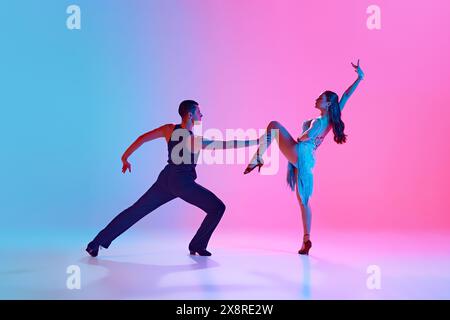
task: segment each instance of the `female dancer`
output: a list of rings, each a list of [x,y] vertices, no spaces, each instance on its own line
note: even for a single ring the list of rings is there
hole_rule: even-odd
[[[262,156],[270,144],[274,134],[276,137],[281,151],[288,161],[287,181],[292,190],[295,189],[298,201],[301,209],[304,234],[302,248],[297,252],[300,254],[308,254],[312,244],[310,240],[311,220],[311,208],[309,204],[309,199],[313,190],[313,177],[312,170],[315,164],[315,151],[323,141],[328,132],[332,129],[334,134],[334,141],[339,144],[346,143],[346,136],[344,133],[344,124],[341,118],[341,113],[346,103],[364,76],[358,60],[357,65],[351,63],[358,75],[357,80],[345,91],[340,100],[337,94],[331,91],[326,91],[319,96],[316,100],[315,106],[321,113],[319,117],[312,119],[303,122],[302,134],[295,141],[286,129],[278,121],[271,121],[268,126],[265,135],[261,137],[262,144],[259,145],[258,149],[243,174],[247,174],[257,167],[259,172],[261,166],[263,165]]]

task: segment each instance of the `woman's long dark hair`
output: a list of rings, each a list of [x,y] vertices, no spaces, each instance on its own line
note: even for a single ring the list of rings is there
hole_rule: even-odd
[[[334,137],[334,141],[339,144],[346,143],[346,136],[344,133],[345,125],[341,118],[341,114],[338,95],[331,91],[325,91],[324,93],[327,99],[331,104],[329,108],[330,120],[333,129]],[[290,188],[294,191],[297,183],[297,169],[292,163],[288,162],[287,178],[287,182]]]
[[[341,118],[341,112],[339,103],[339,99],[337,94],[331,91],[325,91],[324,93],[327,99],[331,104],[329,108],[330,122],[331,122],[334,135],[334,141],[339,144],[346,143],[346,134],[344,134],[345,125]]]

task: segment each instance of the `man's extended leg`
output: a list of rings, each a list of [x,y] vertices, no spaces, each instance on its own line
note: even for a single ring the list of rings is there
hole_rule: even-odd
[[[95,238],[92,242],[96,245],[100,245],[106,248],[110,245],[111,242],[145,216],[160,206],[177,197],[168,192],[158,180],[150,187],[146,193],[139,198],[135,203],[128,208],[124,210],[113,219]]]

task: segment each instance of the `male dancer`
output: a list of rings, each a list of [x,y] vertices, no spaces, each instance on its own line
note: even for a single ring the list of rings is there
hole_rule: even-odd
[[[131,206],[120,213],[88,244],[86,251],[95,258],[98,254],[99,247],[108,248],[112,241],[145,216],[160,206],[178,197],[198,207],[206,212],[206,216],[189,245],[189,250],[191,255],[211,256],[206,248],[212,234],[222,217],[226,207],[224,203],[213,193],[194,181],[197,177],[195,168],[199,153],[199,148],[205,148],[211,145],[218,149],[235,148],[259,144],[259,140],[231,141],[218,141],[208,140],[202,137],[194,136],[191,130],[194,124],[201,121],[202,117],[198,103],[192,100],[184,100],[179,106],[178,112],[181,117],[181,124],[167,124],[146,133],[137,138],[125,152],[122,157],[123,167],[121,172],[125,173],[127,169],[131,172],[131,166],[127,158],[144,143],[159,138],[165,138],[168,144],[168,163],[160,173],[155,183]]]

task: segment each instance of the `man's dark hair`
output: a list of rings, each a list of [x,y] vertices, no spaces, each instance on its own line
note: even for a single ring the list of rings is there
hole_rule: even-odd
[[[192,100],[185,100],[181,102],[179,106],[178,112],[182,118],[183,117],[189,112],[191,112],[193,113],[198,105],[198,104],[196,101]]]

